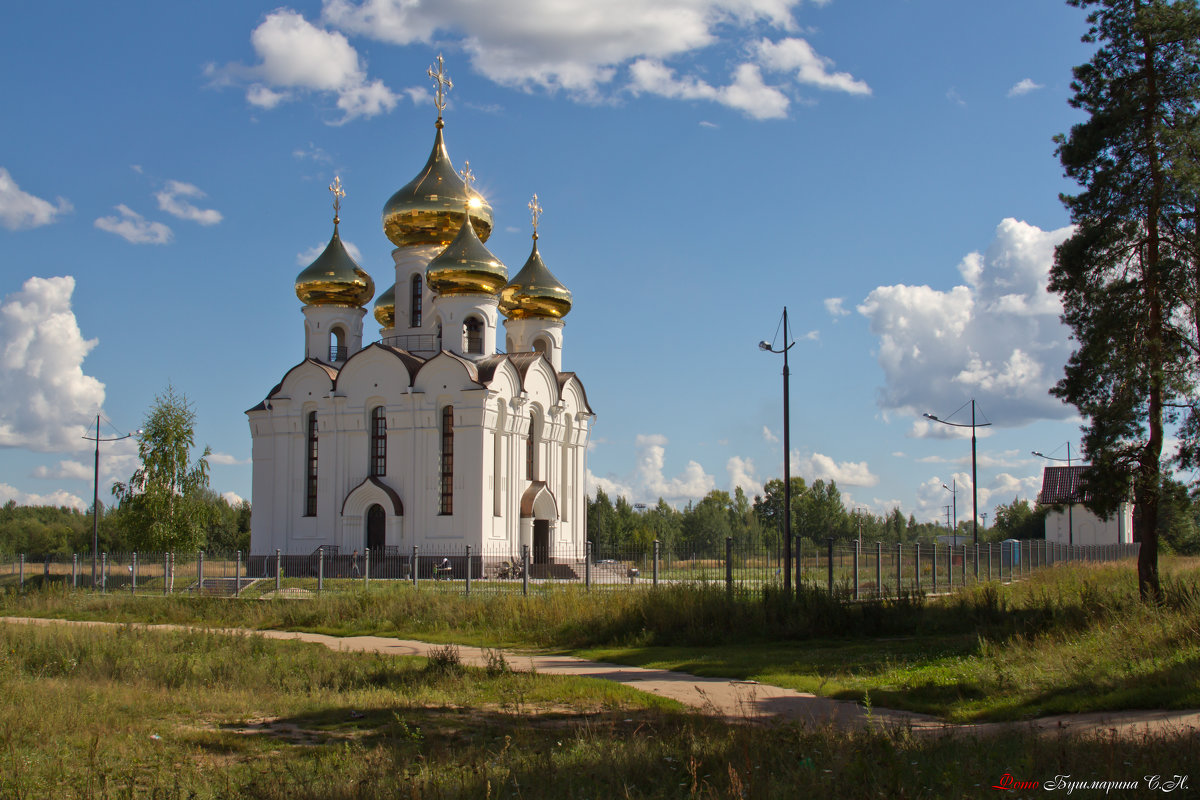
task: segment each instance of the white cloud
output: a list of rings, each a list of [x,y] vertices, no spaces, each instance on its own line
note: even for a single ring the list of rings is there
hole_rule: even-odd
[[[213,452],[208,457],[209,463],[219,465],[241,465],[250,463],[250,459],[238,459],[233,455],[221,452]]]
[[[762,431],[764,441],[771,443],[778,443],[780,440],[777,435],[772,432],[768,426],[764,425]]]
[[[961,406],[966,399],[976,396],[990,421],[1002,426],[1019,426],[1037,419],[1067,419],[1073,412],[1047,392],[1060,376],[1071,350],[1066,327],[1060,322],[1061,306],[1056,296],[1045,291],[1055,247],[1071,233],[1069,227],[1049,232],[1013,219],[1004,219],[985,254],[972,253],[958,266],[965,283],[943,292],[927,286],[894,285],[875,288],[856,310],[869,319],[871,332],[879,338],[877,357],[886,381],[878,399],[881,408],[918,416],[924,412],[944,414]],[[951,438],[962,433],[917,419],[910,435]]]
[[[214,209],[201,209],[181,198],[194,198],[199,199],[206,196],[204,192],[192,184],[174,180],[170,180],[164,189],[155,194],[160,209],[178,218],[193,221],[203,226],[209,226],[219,223],[223,218],[222,214]]]
[[[310,92],[337,96],[336,105],[344,115],[333,124],[341,124],[359,117],[370,117],[392,110],[400,98],[379,79],[370,80],[357,51],[343,34],[316,26],[291,9],[281,8],[270,13],[251,33],[251,43],[260,63],[250,67],[234,64],[219,68],[210,65],[207,72],[219,86],[249,82],[246,92],[247,102],[259,108],[270,109]]]
[[[323,252],[328,245],[328,242],[323,242],[314,245],[296,255],[296,264],[303,266],[308,266]],[[342,239],[342,243],[351,257],[358,263],[362,264],[362,258],[361,251],[352,242]]]
[[[958,92],[956,88],[952,87],[945,93],[947,100],[961,107],[965,107],[967,103]]]
[[[826,310],[831,316],[835,318],[848,315],[851,313],[848,309],[844,308],[844,298],[837,297],[835,298],[827,298],[823,301]]]
[[[43,226],[55,222],[56,218],[73,210],[69,201],[61,197],[57,197],[57,205],[21,190],[5,167],[0,167],[0,224],[12,231]]]
[[[588,481],[589,491],[598,487],[611,496],[624,496],[632,502],[655,502],[661,497],[669,501],[677,502],[700,499],[715,488],[714,477],[706,473],[697,461],[689,461],[680,475],[668,479],[664,474],[667,438],[658,434],[636,436],[636,463],[632,476],[611,475],[600,477],[588,471]]]
[[[85,357],[98,342],[83,338],[71,307],[71,298],[75,285],[74,277],[28,278],[20,291],[6,296],[0,306],[0,447],[23,447],[41,451],[77,451],[87,447],[82,437],[86,432],[88,421],[102,405],[105,395],[104,386],[100,381],[83,373],[82,366]]]
[[[802,458],[797,452],[793,452],[791,460],[793,473],[802,476],[810,482],[816,479],[821,479],[827,482],[836,481],[839,486],[874,486],[879,482],[879,478],[870,472],[867,462],[837,462],[829,456],[817,453]]]
[[[150,221],[123,204],[115,206],[120,216],[112,216],[97,218],[94,223],[96,228],[118,235],[134,244],[165,244],[170,242],[173,236],[171,229],[163,223]]]
[[[861,95],[871,95],[871,89],[866,83],[845,72],[831,72],[833,61],[818,54],[806,40],[797,38],[786,38],[778,42],[762,39],[757,45],[757,52],[764,67],[773,71],[793,73],[797,82],[822,89]]]
[[[245,502],[245,499],[233,491],[227,491],[220,494],[220,496],[231,506],[237,506]]]
[[[81,498],[63,490],[58,490],[49,494],[26,493],[6,483],[0,483],[0,504],[7,503],[10,499],[19,505],[71,507],[80,510],[84,510],[90,507],[90,502],[86,502]]]
[[[1044,87],[1029,78],[1025,78],[1020,81],[1010,88],[1007,93],[1008,98],[1024,95]]]
[[[754,119],[786,118],[789,101],[782,91],[764,84],[758,66],[751,64],[741,64],[735,69],[733,81],[729,86],[717,88],[695,77],[677,78],[672,70],[658,60],[642,59],[633,63],[630,68],[632,82],[629,88],[635,95],[643,92],[676,99],[696,99],[712,101],[737,109]]]
[[[761,493],[763,484],[755,475],[755,468],[752,459],[733,456],[727,461],[726,468],[729,478],[729,489],[731,493],[738,487],[742,488],[748,496],[752,496],[757,492]]]
[[[52,468],[43,465],[36,467],[32,473],[32,477],[43,479],[93,480],[94,466],[77,461],[69,460],[64,460],[59,462],[57,466]]]

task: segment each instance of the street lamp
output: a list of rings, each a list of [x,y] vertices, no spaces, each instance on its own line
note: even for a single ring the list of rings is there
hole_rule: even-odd
[[[1031,451],[1032,455],[1036,456],[1049,461],[1056,461],[1060,462],[1065,460],[1068,466],[1071,466],[1070,442],[1067,442],[1067,459],[1050,457],[1038,451]],[[1068,518],[1068,544],[1073,546],[1073,502],[1067,502]],[[1075,487],[1072,475],[1069,479],[1071,488],[1071,495],[1069,499],[1073,501],[1075,493]]]
[[[783,433],[784,503],[784,557],[785,561],[784,580],[784,591],[789,597],[791,592],[792,549],[791,542],[791,497],[790,474],[790,436],[788,352],[795,343],[790,340],[787,309],[784,306],[782,319],[783,333],[783,348],[775,349],[769,341],[760,341],[759,346],[761,350],[777,354],[782,353],[784,358],[783,375],[783,415],[784,429]]]
[[[140,428],[136,432],[110,438],[102,438],[100,426],[101,416],[97,414],[95,436],[91,437],[84,435],[83,439],[95,442],[94,472],[93,517],[92,566],[92,588],[95,588],[97,580],[98,558],[98,525],[99,511],[98,496],[99,446],[101,442],[114,442],[123,440],[142,433]]]
[[[860,553],[862,546],[862,525],[863,517],[861,512],[869,512],[868,508],[861,506],[856,506],[853,510],[856,517],[857,517],[858,531],[858,546]]]
[[[973,503],[973,516],[972,523],[974,544],[978,546],[978,524],[977,491],[976,446],[976,427],[988,427],[993,423],[976,423],[976,406],[974,398],[970,401],[971,407],[971,424],[950,422],[928,413],[923,413],[924,417],[932,421],[951,426],[963,428],[969,427],[971,431],[972,485]]]
[[[953,489],[942,482],[942,488],[952,493],[953,524],[951,527],[951,533],[953,537],[951,544],[957,544],[957,494],[956,479],[952,479]]]

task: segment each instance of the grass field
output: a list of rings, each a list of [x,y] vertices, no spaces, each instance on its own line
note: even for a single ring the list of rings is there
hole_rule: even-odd
[[[1200,742],[1191,734],[1125,739],[1034,734],[1022,728],[977,741],[952,734],[913,735],[904,729],[846,733],[826,728],[733,723],[679,711],[668,703],[604,681],[510,673],[498,654],[489,670],[463,668],[450,649],[429,660],[332,652],[316,645],[213,634],[153,632],[135,628],[95,629],[1,625],[0,630],[0,796],[7,798],[347,798],[611,798],[978,797],[1007,773],[1021,780],[1047,780],[1064,773],[1079,779],[1113,780],[1179,772],[1200,761]]]

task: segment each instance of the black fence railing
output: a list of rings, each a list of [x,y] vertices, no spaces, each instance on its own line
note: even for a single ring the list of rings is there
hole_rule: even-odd
[[[27,588],[46,585],[141,594],[187,593],[261,597],[306,595],[316,592],[349,590],[374,581],[434,586],[462,591],[530,592],[530,586],[571,585],[592,589],[683,583],[723,584],[728,590],[760,591],[769,586],[782,586],[785,564],[780,547],[736,547],[726,539],[724,551],[714,558],[711,545],[701,553],[656,542],[645,548],[623,549],[593,548],[590,542],[578,552],[556,547],[394,547],[350,552],[324,546],[309,554],[175,553],[108,553],[61,556],[0,556],[0,587]],[[793,566],[797,585],[839,593],[855,599],[898,596],[908,592],[943,593],[974,582],[1014,580],[1064,562],[1104,562],[1136,558],[1139,544],[1074,545],[1032,540],[971,545],[835,542],[796,541]]]

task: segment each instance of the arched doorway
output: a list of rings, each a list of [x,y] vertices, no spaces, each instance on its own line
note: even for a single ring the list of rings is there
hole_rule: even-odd
[[[375,504],[368,509],[366,517],[366,547],[377,554],[382,551],[386,542],[386,512],[382,506]]]
[[[550,562],[550,521],[546,519],[533,519],[533,564],[546,564]]]

